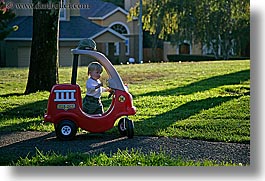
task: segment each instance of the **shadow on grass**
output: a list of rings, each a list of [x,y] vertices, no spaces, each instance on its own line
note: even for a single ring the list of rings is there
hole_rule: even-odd
[[[6,94],[0,95],[0,97],[5,98],[15,96],[23,96],[26,94],[20,93],[8,93],[10,94]]]
[[[3,121],[10,119],[14,119],[13,120],[17,119],[17,121],[13,121],[13,123],[7,126],[2,126],[0,127],[0,131],[10,131],[23,130],[27,130],[31,125],[38,124],[39,124],[43,121],[41,120],[36,121],[32,120],[32,122],[30,119],[36,118],[40,116],[42,118],[44,115],[45,111],[47,107],[48,100],[44,100],[40,101],[37,101],[32,103],[21,105],[17,107],[1,112],[0,113],[0,122]],[[103,103],[105,109],[106,109],[110,106],[111,100],[112,99],[107,99],[101,102]],[[23,122],[23,119],[27,119],[28,120]]]
[[[37,101],[32,103],[21,105],[17,107],[1,112],[0,113],[3,117],[12,118],[16,117],[17,118],[33,118],[44,114],[45,110],[47,107],[47,100],[40,100],[42,101]]]
[[[39,149],[43,153],[54,153],[59,154],[66,155],[70,153],[100,153],[103,149],[108,152],[117,151],[118,147],[113,147],[113,144],[116,144],[123,140],[127,138],[113,135],[105,134],[78,134],[73,140],[69,141],[62,141],[56,138],[55,132],[49,132],[51,133],[43,132],[0,132],[0,138],[4,139],[8,139],[2,137],[11,137],[12,139],[3,143],[6,145],[1,145],[0,141],[0,166],[5,166],[17,161],[21,156],[21,158],[30,157],[35,155]],[[68,165],[64,162],[61,163],[57,161],[57,163],[63,165]],[[108,146],[109,142],[112,145]]]
[[[229,85],[234,85],[242,83],[244,81],[250,80],[250,71],[249,69],[247,70],[243,70],[238,72],[222,75],[216,76],[206,79],[196,82],[190,84],[182,87],[178,87],[173,89],[167,89],[162,91],[158,91],[150,92],[137,96],[162,96],[167,95],[165,96],[172,95],[188,95],[197,92],[199,92],[212,89],[220,86]]]
[[[40,120],[36,121],[36,119],[35,120],[31,120],[31,119],[39,117],[40,116],[44,116],[44,114],[47,104],[47,100],[43,100],[41,101],[37,101],[32,103],[21,105],[17,107],[1,112],[0,113],[0,122],[3,122],[8,121],[9,125],[0,127],[0,131],[9,131],[26,130],[32,125],[40,124],[42,121]]]
[[[201,100],[191,101],[178,107],[178,108],[172,110],[148,119],[142,120],[144,121],[134,122],[135,127],[136,131],[138,129],[144,133],[144,129],[149,131],[148,135],[155,135],[157,131],[161,129],[165,129],[170,126],[174,123],[178,121],[186,119],[201,112],[203,110],[205,110],[213,108],[233,99],[237,99],[241,96],[227,96],[225,97],[218,97],[203,99]]]

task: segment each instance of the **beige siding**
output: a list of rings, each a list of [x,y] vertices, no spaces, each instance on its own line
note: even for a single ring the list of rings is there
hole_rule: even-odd
[[[197,44],[193,43],[193,48],[192,46],[193,50],[192,48],[192,54],[197,55],[202,55],[202,48],[200,43]]]
[[[138,1],[139,0],[124,0],[124,7],[127,11],[131,10],[129,9],[135,6],[135,5]]]
[[[164,61],[168,61],[167,55],[173,54],[177,54],[176,48],[178,47],[172,45],[168,42],[164,42],[163,47],[163,57]]]
[[[109,32],[106,32],[102,34],[94,39],[94,41],[98,43],[107,42],[120,42],[124,41],[124,40],[116,36]]]
[[[103,26],[107,26],[114,22],[118,21],[122,22],[126,24],[127,22],[127,18],[125,14],[119,11],[116,12],[110,16],[105,19],[104,18]]]

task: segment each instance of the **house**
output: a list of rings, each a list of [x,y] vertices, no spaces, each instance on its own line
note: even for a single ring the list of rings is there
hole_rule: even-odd
[[[139,32],[137,19],[127,23],[127,17],[128,11],[111,3],[98,0],[63,0],[63,4],[61,4],[59,30],[59,66],[70,66],[72,63],[72,58],[71,49],[76,48],[80,40],[86,38],[92,38],[97,44],[97,50],[105,54],[113,64],[118,64],[128,62],[129,58],[133,58],[137,59],[138,55],[138,32]],[[0,43],[0,59],[1,57],[0,65],[10,67],[25,67],[29,66],[31,46],[33,21],[32,11],[33,12],[31,0],[13,0],[13,10],[17,16],[12,22],[13,25],[18,25],[19,27],[18,31],[13,32]],[[90,60],[86,57],[82,57],[79,63],[81,65],[87,65]]]

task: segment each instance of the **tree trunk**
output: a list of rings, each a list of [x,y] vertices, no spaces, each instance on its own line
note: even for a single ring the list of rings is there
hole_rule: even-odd
[[[156,32],[153,36],[152,43],[152,60],[153,62],[157,62],[157,47],[158,39],[158,35]]]
[[[31,51],[29,71],[28,78],[27,86],[26,87],[25,94],[33,93],[39,91],[50,91],[53,85],[59,82],[58,77],[58,45],[59,13],[59,9],[52,8],[54,9],[33,9],[33,30]],[[35,1],[35,3],[43,3],[43,1]],[[47,3],[48,1],[44,2]]]

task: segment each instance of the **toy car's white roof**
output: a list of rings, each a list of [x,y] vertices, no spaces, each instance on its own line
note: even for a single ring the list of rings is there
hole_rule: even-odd
[[[117,90],[127,91],[127,87],[124,85],[122,80],[115,68],[107,58],[105,55],[99,52],[90,50],[86,50],[72,49],[71,51],[73,54],[86,55],[95,59],[96,60],[104,67],[108,74],[110,78],[108,80],[109,87],[113,89],[119,89]]]

